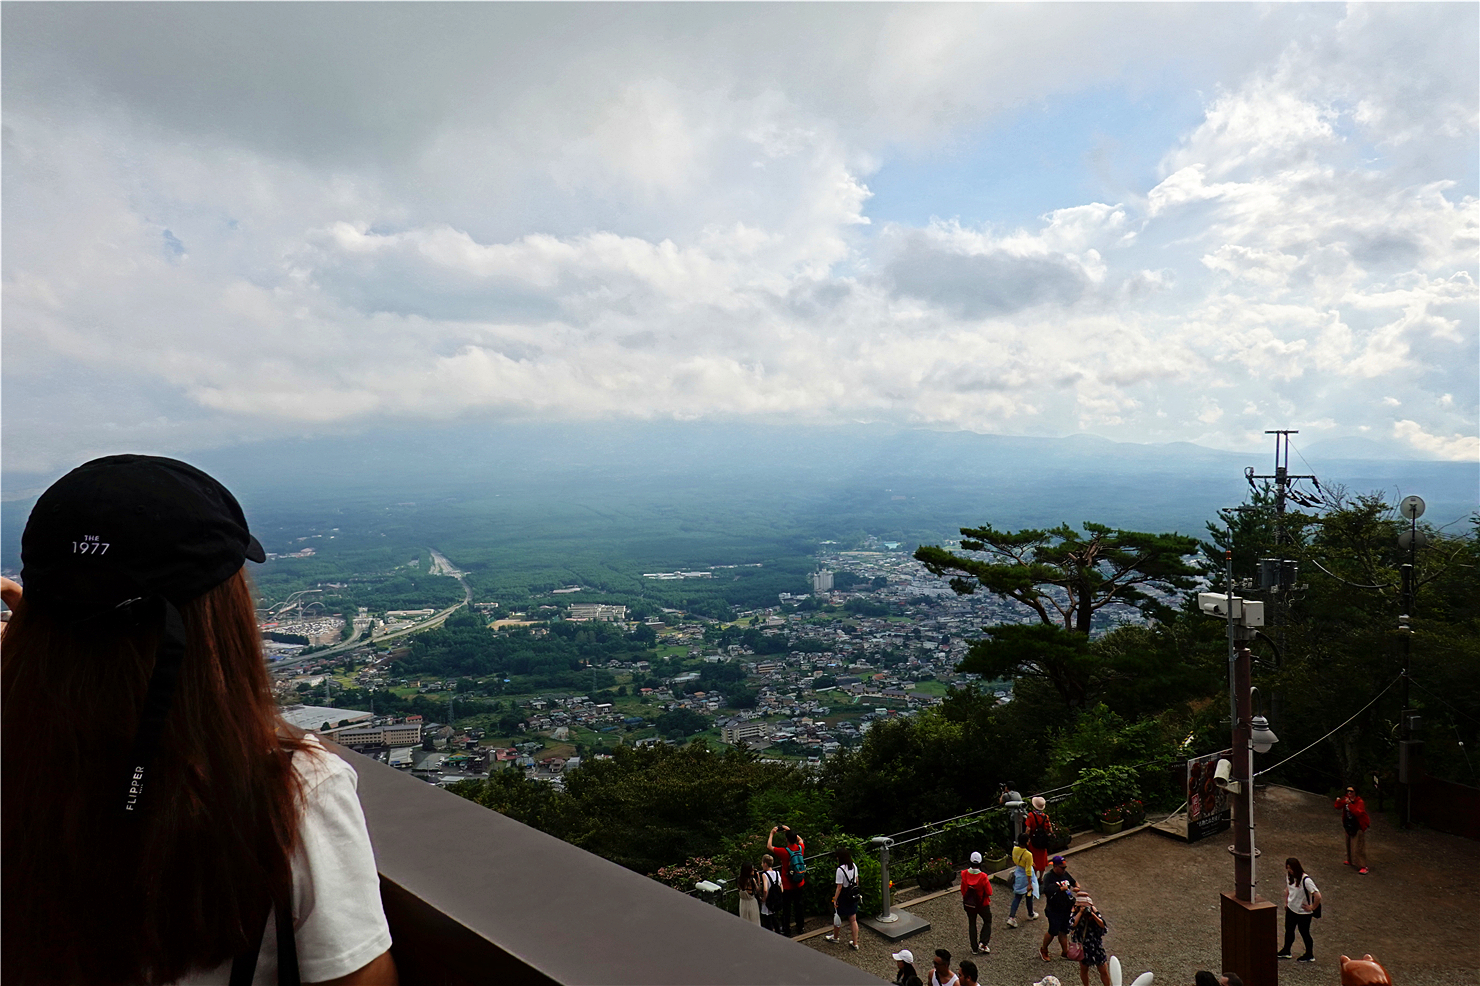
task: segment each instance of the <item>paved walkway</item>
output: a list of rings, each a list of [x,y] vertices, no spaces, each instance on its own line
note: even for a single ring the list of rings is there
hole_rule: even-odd
[[[1397,986],[1475,986],[1480,983],[1480,889],[1473,885],[1480,870],[1480,843],[1421,829],[1401,831],[1386,818],[1375,816],[1367,840],[1372,873],[1363,877],[1344,865],[1344,844],[1339,815],[1324,798],[1280,786],[1258,792],[1255,811],[1261,859],[1260,895],[1283,902],[1283,859],[1297,856],[1324,892],[1323,918],[1314,922],[1315,964],[1279,963],[1281,986],[1337,986],[1339,954],[1357,957],[1369,951],[1387,967]],[[1106,947],[1123,962],[1125,984],[1147,969],[1155,973],[1158,986],[1190,986],[1197,969],[1219,970],[1219,893],[1232,888],[1231,832],[1190,845],[1147,829],[1070,856],[1068,869],[1092,894],[1110,926]],[[932,928],[901,943],[915,953],[922,975],[935,948],[976,961],[986,986],[1028,986],[1050,971],[1069,986],[1078,982],[1078,966],[1059,958],[1045,965],[1036,954],[1045,926],[1042,918],[1011,929],[1004,925],[1012,894],[1000,884],[994,884],[992,954],[971,957],[960,902],[951,894],[907,908],[931,921]],[[897,947],[862,927],[859,952],[815,938],[804,943],[892,981],[894,970],[889,954]]]

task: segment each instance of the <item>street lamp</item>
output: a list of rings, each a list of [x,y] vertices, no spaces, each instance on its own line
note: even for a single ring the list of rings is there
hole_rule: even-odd
[[[1221,894],[1222,968],[1238,974],[1249,986],[1277,986],[1277,905],[1257,896],[1253,801],[1253,753],[1268,751],[1277,740],[1264,715],[1253,715],[1255,689],[1252,684],[1252,655],[1247,643],[1264,623],[1263,603],[1232,595],[1231,557],[1228,593],[1199,593],[1198,604],[1203,613],[1227,620],[1230,656],[1230,700],[1232,716],[1232,760],[1219,762],[1215,774],[1216,783],[1234,797],[1234,845],[1229,848],[1234,857],[1235,892]]]

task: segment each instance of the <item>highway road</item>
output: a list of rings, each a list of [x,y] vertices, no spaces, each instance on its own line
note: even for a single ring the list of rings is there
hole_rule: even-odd
[[[464,589],[464,598],[461,602],[440,611],[413,625],[373,636],[370,641],[363,640],[363,634],[357,634],[354,638],[313,653],[272,663],[271,668],[277,669],[295,666],[298,664],[344,653],[370,642],[377,643],[397,639],[441,626],[450,615],[471,602],[471,589],[466,582],[464,573],[454,567],[447,558],[435,550],[428,548],[432,561],[429,574],[450,576],[458,579]]]

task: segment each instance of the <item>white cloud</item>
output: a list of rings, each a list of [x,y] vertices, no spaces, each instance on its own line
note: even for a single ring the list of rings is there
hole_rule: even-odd
[[[470,413],[606,416],[789,415],[815,421],[861,418],[1040,434],[1091,429],[1130,440],[1191,439],[1239,445],[1264,426],[1307,420],[1355,430],[1390,425],[1373,390],[1409,410],[1398,436],[1423,453],[1448,455],[1476,429],[1476,315],[1480,213],[1460,146],[1475,140],[1472,13],[1208,8],[903,7],[778,9],[790,32],[727,8],[691,8],[673,25],[646,9],[612,8],[602,43],[572,42],[559,77],[535,69],[519,39],[580,26],[574,10],[458,8],[468,36],[447,37],[398,7],[373,10],[341,32],[346,14],[314,7],[259,21],[250,9],[104,10],[95,16],[6,7],[4,316],[7,466],[71,460],[82,449],[219,442],[390,419],[439,420]],[[1000,113],[1104,86],[1155,86],[1158,44],[1211,73],[1204,118],[1163,154],[1160,177],[1113,196],[1071,195],[1033,223],[869,221],[870,183],[884,160],[942,155]],[[180,50],[172,71],[202,81],[190,100],[137,69],[193,23],[210,42]],[[260,51],[316,52],[332,37],[333,58],[288,58],[277,88],[263,88]],[[1386,35],[1430,41],[1441,50],[1402,69],[1382,40]]]
[[[1480,436],[1459,434],[1447,436],[1431,434],[1415,421],[1405,419],[1394,422],[1392,431],[1393,435],[1418,451],[1439,458],[1459,461],[1480,462]]]

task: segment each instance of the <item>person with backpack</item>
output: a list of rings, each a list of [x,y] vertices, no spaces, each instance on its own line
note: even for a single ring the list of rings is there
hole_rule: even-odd
[[[991,896],[990,875],[978,868],[982,861],[981,852],[971,852],[970,866],[961,872],[960,892],[962,896],[962,906],[967,918],[970,945],[973,954],[990,954],[989,943],[992,931],[990,906]],[[979,916],[983,919],[979,946],[977,922]]]
[[[3,887],[0,932],[6,983],[281,983],[318,982],[395,984],[397,974],[375,860],[351,765],[280,719],[265,662],[246,562],[267,559],[235,497],[211,476],[179,460],[153,456],[115,455],[90,461],[57,480],[35,503],[21,537],[22,585],[0,584],[13,615],[6,628],[0,670],[3,687]],[[37,729],[37,723],[66,723],[65,729]]]
[[[784,900],[780,874],[775,868],[775,862],[772,855],[766,853],[762,858],[762,869],[760,875],[760,916],[762,926],[778,933],[782,932],[780,921],[781,912]]]
[[[840,918],[850,923],[851,933],[850,947],[856,952],[859,948],[858,911],[860,894],[859,873],[849,849],[841,848],[836,852],[839,862],[835,875],[835,891],[833,899],[835,914]],[[825,937],[829,941],[841,941],[840,927]]]
[[[805,843],[801,836],[784,824],[772,828],[768,837],[767,849],[779,855],[783,896],[780,920],[781,932],[789,937],[802,934],[805,921],[803,910],[803,893],[806,883]],[[775,845],[777,831],[785,832],[784,844],[780,847]],[[794,927],[792,921],[795,917]]]
[[[1355,786],[1348,786],[1343,797],[1336,799],[1335,807],[1341,810],[1347,850],[1345,865],[1356,867],[1359,875],[1369,874],[1366,857],[1365,842],[1366,831],[1370,826],[1370,818],[1363,799],[1357,792]]]
[[[1034,796],[1031,801],[1032,808],[1024,822],[1024,829],[1028,840],[1027,845],[1032,853],[1034,874],[1040,878],[1049,865],[1048,852],[1054,826],[1045,811],[1047,801],[1041,796]]]
[[[1291,959],[1295,934],[1298,929],[1305,947],[1305,952],[1296,961],[1313,962],[1313,942],[1310,930],[1312,919],[1321,916],[1321,893],[1310,876],[1305,872],[1298,858],[1291,857],[1286,860],[1287,881],[1285,915],[1285,938],[1283,948],[1276,954],[1279,959]]]

